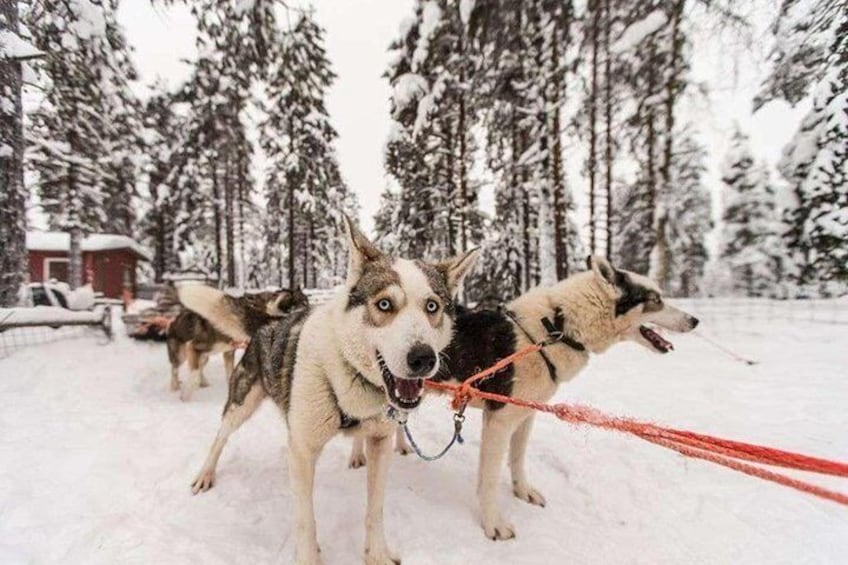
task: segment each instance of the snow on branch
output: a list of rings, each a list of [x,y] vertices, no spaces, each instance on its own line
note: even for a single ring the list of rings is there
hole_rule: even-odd
[[[641,43],[649,36],[657,32],[667,24],[668,19],[665,13],[661,10],[655,10],[642,19],[634,23],[627,27],[616,42],[610,47],[610,51],[614,54],[621,54],[632,49]]]
[[[0,33],[0,59],[4,58],[9,59],[29,59],[41,56],[43,53],[18,35],[10,30],[2,30]]]

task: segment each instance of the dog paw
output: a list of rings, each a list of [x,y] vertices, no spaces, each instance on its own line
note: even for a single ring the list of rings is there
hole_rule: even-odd
[[[365,561],[366,565],[401,565],[401,560],[391,552],[385,548],[383,551],[374,551],[376,552],[369,551],[366,547]]]
[[[520,485],[513,485],[513,492],[516,497],[530,504],[542,507],[546,507],[546,499],[538,490],[528,485],[518,486]]]
[[[206,492],[214,486],[215,475],[214,471],[204,470],[197,476],[191,486],[193,495],[202,492]]]
[[[363,452],[356,454],[352,454],[349,460],[349,465],[348,463],[349,468],[353,469],[357,469],[366,465],[366,458]]]
[[[306,551],[296,551],[295,561],[296,565],[322,565],[323,562],[320,555],[320,547]]]
[[[403,456],[410,455],[408,454],[414,453],[412,449],[409,445],[405,444],[399,444],[395,446],[394,451]]]
[[[182,402],[186,402],[190,401],[193,391],[193,390],[188,387],[184,386],[182,387],[181,388],[180,395],[180,399]]]
[[[170,384],[170,390],[173,392],[180,390],[181,386],[181,382],[178,380],[172,380]]]
[[[512,539],[516,536],[514,527],[512,525],[501,519],[497,519],[488,524],[484,523],[485,536],[494,541],[503,540],[508,540]]]
[[[208,381],[205,379],[203,379],[200,383],[199,387],[204,388],[209,387],[210,385],[209,381]]]

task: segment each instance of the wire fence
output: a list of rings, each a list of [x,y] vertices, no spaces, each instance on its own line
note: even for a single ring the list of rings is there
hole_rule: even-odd
[[[59,326],[54,328],[47,326],[7,329],[0,332],[0,359],[4,358],[19,350],[30,347],[67,340],[90,338],[96,339],[99,344],[106,344],[110,341],[108,337],[104,335],[103,329],[99,327],[83,326]]]
[[[713,326],[743,328],[751,322],[792,322],[842,326],[848,326],[848,299],[824,299],[780,300],[761,298],[704,298],[702,299],[674,299],[673,304],[684,309],[700,319],[703,323]]]

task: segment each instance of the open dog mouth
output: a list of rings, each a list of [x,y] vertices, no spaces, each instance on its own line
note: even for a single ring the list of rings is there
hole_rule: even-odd
[[[639,330],[642,336],[660,353],[667,353],[673,350],[674,348],[672,343],[665,339],[656,331],[645,325],[640,325]]]
[[[407,410],[411,410],[415,408],[420,404],[422,395],[424,388],[424,379],[420,378],[405,378],[395,376],[389,369],[385,361],[379,351],[377,351],[377,358],[388,396],[391,404],[400,409]]]

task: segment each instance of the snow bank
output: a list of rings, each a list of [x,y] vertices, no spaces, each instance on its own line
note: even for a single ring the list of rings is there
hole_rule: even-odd
[[[661,10],[655,10],[642,19],[634,23],[627,27],[616,42],[610,47],[610,51],[614,54],[619,54],[632,49],[642,42],[650,35],[656,32],[666,25],[668,19],[665,13]]]
[[[0,324],[24,323],[31,324],[44,324],[70,322],[99,322],[103,317],[103,308],[99,307],[92,311],[75,311],[59,307],[45,306],[38,306],[34,307],[8,308],[0,308]]]

